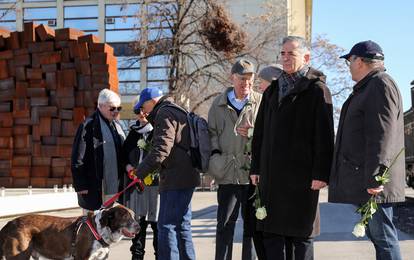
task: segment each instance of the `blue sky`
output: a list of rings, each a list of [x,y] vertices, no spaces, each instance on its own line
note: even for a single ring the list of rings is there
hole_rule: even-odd
[[[355,43],[366,40],[372,40],[378,43],[382,47],[385,57],[385,65],[389,74],[394,78],[400,88],[403,99],[404,111],[408,110],[411,106],[410,82],[414,79],[414,1],[405,0],[313,0],[312,35],[325,34],[332,44],[333,43],[342,47],[349,51]]]

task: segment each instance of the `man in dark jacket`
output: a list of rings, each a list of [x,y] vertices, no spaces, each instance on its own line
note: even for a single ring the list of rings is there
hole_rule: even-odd
[[[187,115],[174,104],[172,98],[163,96],[160,90],[156,88],[146,88],[141,92],[139,101],[135,107],[140,109],[146,114],[148,114],[148,121],[154,126],[152,144],[152,148],[142,162],[136,167],[137,176],[144,179],[147,175],[160,168],[160,177],[159,181],[160,197],[160,205],[158,221],[158,259],[168,260],[173,259],[195,259],[195,254],[192,240],[191,227],[191,200],[195,187],[199,185],[200,180],[199,173],[193,168],[191,159],[188,153],[191,141],[190,136],[190,129],[187,123]]]
[[[80,125],[77,131],[74,141],[72,149],[71,165],[74,188],[78,195],[78,202],[80,207],[89,210],[94,210],[99,209],[103,202],[102,200],[107,200],[118,191],[119,180],[123,175],[121,149],[125,136],[120,125],[117,121],[119,117],[119,112],[122,110],[120,97],[114,92],[108,89],[104,89],[99,93],[97,110]]]
[[[286,241],[293,243],[295,259],[313,259],[313,237],[319,233],[319,219],[318,202],[319,190],[326,186],[329,176],[333,150],[333,119],[331,99],[331,95],[325,83],[325,76],[320,72],[308,66],[310,52],[304,39],[296,36],[289,36],[284,38],[281,52],[281,59],[284,73],[268,87],[264,93],[255,124],[252,145],[252,156],[251,177],[253,184],[259,184],[261,203],[267,210],[267,216],[262,220],[258,222],[257,228],[263,232],[266,257],[273,260],[285,259],[284,248]]]
[[[376,202],[380,203],[377,211],[368,223],[367,234],[375,246],[377,259],[401,259],[400,251],[396,229],[392,222],[393,216],[392,203],[405,201],[404,186],[404,158],[403,154],[396,158],[404,146],[403,110],[401,96],[396,83],[385,71],[383,63],[384,57],[381,47],[373,41],[364,41],[356,44],[349,53],[341,57],[346,59],[349,65],[352,78],[356,83],[351,94],[342,107],[336,142],[332,171],[329,186],[329,202],[347,203],[360,205],[366,203],[371,195],[375,195]],[[375,180],[375,176],[383,173],[389,167],[390,177],[390,182],[382,186]],[[395,163],[391,165],[396,157]]]

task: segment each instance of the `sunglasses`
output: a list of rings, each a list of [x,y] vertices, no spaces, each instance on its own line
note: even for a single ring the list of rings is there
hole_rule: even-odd
[[[114,112],[116,110],[118,112],[120,112],[122,110],[122,106],[118,106],[120,107],[110,107],[109,111]]]

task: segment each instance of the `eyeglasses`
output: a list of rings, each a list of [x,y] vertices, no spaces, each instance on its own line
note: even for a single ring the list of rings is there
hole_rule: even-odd
[[[350,67],[351,62],[355,60],[357,57],[356,56],[352,56],[350,57],[348,58],[350,59],[345,59],[345,62],[348,67]]]
[[[120,107],[110,107],[109,111],[114,112],[116,110],[118,112],[120,112],[122,110],[122,106],[118,106]]]

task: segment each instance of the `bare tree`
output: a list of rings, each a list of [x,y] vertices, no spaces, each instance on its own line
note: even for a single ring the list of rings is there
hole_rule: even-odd
[[[330,41],[325,35],[317,35],[312,43],[312,55],[311,62],[313,67],[323,72],[327,77],[327,84],[331,91],[333,99],[335,121],[339,119],[341,105],[352,90],[353,83],[350,76],[349,69],[344,60],[339,58],[342,54],[346,53],[346,50]]]
[[[140,59],[145,59],[157,55],[168,55],[170,59],[170,68],[168,72],[170,93],[174,95],[177,101],[189,106],[193,111],[222,92],[224,88],[231,85],[229,78],[231,64],[240,57],[247,56],[258,64],[267,64],[276,62],[278,40],[283,34],[282,25],[287,12],[285,7],[275,8],[275,4],[265,3],[262,7],[263,12],[258,16],[250,16],[246,14],[244,18],[245,22],[238,26],[226,11],[226,7],[215,0],[180,0],[165,2],[148,0],[144,2],[148,7],[145,12],[140,13],[140,21],[147,25],[146,30],[141,30],[135,45],[136,52],[140,54]],[[154,29],[159,33],[155,37],[142,32],[145,31],[150,33]],[[273,9],[268,6],[273,5]]]
[[[12,5],[8,8],[4,9],[0,11],[0,21],[4,20],[4,16],[5,18],[7,14],[13,10],[15,10],[17,4],[17,0],[15,3],[11,4]]]
[[[229,79],[231,64],[240,57],[247,57],[252,60],[258,65],[257,70],[262,66],[277,62],[280,45],[280,41],[287,33],[287,9],[285,1],[265,1],[257,15],[244,14],[242,24],[237,25],[227,12],[225,6],[214,0],[179,0],[162,2],[154,0],[145,0],[144,5],[148,7],[139,14],[141,23],[144,28],[139,34],[134,47],[141,60],[158,55],[166,55],[170,58],[168,72],[169,90],[179,103],[187,106],[192,110],[198,110],[229,86],[231,86]],[[348,69],[343,61],[339,61],[340,54],[344,53],[343,49],[332,43],[323,36],[317,36],[312,44],[312,65],[328,75],[328,83],[333,94],[335,107],[335,114],[338,114],[340,105],[349,92],[351,85]]]

